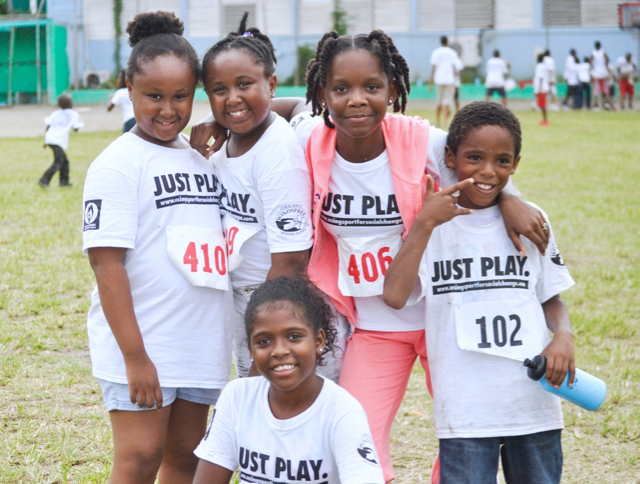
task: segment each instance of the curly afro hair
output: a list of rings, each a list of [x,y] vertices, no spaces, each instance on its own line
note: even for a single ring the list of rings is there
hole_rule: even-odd
[[[305,321],[312,327],[315,335],[322,328],[325,333],[325,351],[317,357],[317,365],[321,367],[324,363],[323,359],[326,354],[334,351],[337,332],[332,309],[324,300],[322,295],[312,283],[304,279],[296,279],[285,277],[279,277],[262,284],[252,295],[245,312],[245,324],[248,340],[251,341],[251,333],[255,319],[260,312],[293,307],[293,311],[296,316]]]
[[[172,13],[168,12],[159,11],[155,12],[147,12],[138,14],[128,25],[126,31],[129,35],[129,43],[133,48],[126,68],[126,78],[132,85],[134,75],[141,72],[143,64],[153,60],[158,56],[167,55],[174,55],[186,62],[192,70],[196,80],[200,80],[200,66],[198,57],[193,47],[182,35],[184,30],[183,22]]]

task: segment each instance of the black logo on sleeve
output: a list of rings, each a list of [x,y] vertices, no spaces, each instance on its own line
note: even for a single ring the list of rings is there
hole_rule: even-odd
[[[94,230],[99,230],[100,226],[100,216],[101,206],[102,200],[86,200],[84,207],[84,217],[83,215],[84,222],[83,227],[83,231]]]
[[[276,222],[277,227],[284,233],[294,234],[303,231],[309,226],[308,215],[306,210],[299,204],[290,204],[284,206],[277,215]]]
[[[357,450],[358,454],[366,461],[370,463],[375,465],[379,465],[378,459],[372,439],[368,436],[364,436],[360,441],[358,445]]]
[[[559,266],[565,266],[563,259],[557,247],[555,245],[552,247],[551,254],[551,261],[555,264]]]

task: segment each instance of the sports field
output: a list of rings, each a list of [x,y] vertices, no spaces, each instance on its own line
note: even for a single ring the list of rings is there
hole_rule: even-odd
[[[52,161],[51,149],[43,150],[43,137],[0,138],[0,418],[0,483],[59,483],[106,482],[112,457],[110,426],[97,383],[91,375],[85,325],[94,279],[86,257],[81,253],[82,185],[87,168],[98,153],[120,134],[117,130],[73,133],[67,153],[71,163],[71,188],[59,188],[57,174],[48,190],[38,187],[37,180]],[[574,328],[577,366],[606,380],[609,392],[603,407],[594,413],[563,402],[566,429],[563,435],[565,462],[563,483],[640,483],[640,265],[640,112],[550,112],[550,127],[539,127],[540,113],[519,109],[524,137],[522,159],[514,180],[526,198],[539,204],[549,215],[562,256],[577,285],[563,295],[569,309]],[[429,482],[430,468],[438,450],[422,369],[416,366],[404,403],[395,422],[392,445],[397,478],[399,484]],[[16,108],[13,116],[0,115],[0,132],[20,122],[20,111]],[[426,105],[426,109],[409,112],[433,120],[435,112]]]

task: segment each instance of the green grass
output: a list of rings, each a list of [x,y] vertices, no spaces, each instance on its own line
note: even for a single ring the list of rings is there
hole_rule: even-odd
[[[85,326],[94,279],[88,263],[81,251],[82,183],[91,160],[118,135],[117,131],[72,135],[69,151],[73,188],[59,189],[56,177],[46,192],[35,183],[52,160],[51,151],[42,149],[42,139],[2,139],[2,170],[0,177],[0,416],[0,483],[106,482],[111,460],[111,431],[97,383],[91,375]],[[575,332],[577,366],[604,379],[610,388],[603,409],[589,413],[567,403],[563,404],[566,426],[563,438],[565,462],[564,483],[637,483],[640,470],[638,446],[640,432],[638,335],[640,307],[638,289],[640,144],[640,113],[550,113],[551,128],[538,127],[539,113],[519,112],[524,134],[523,156],[514,180],[527,199],[536,202],[550,215],[559,248],[577,285],[563,296],[569,308]],[[405,400],[394,425],[392,443],[398,483],[427,483],[437,450],[429,399],[425,388],[423,371],[416,365]],[[433,111],[413,112],[433,120]]]

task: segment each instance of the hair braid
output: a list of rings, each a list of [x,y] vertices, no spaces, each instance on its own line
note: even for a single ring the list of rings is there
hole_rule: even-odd
[[[221,52],[233,49],[245,50],[248,54],[252,56],[256,62],[264,67],[265,77],[269,78],[274,74],[277,61],[275,53],[275,49],[270,39],[257,28],[253,27],[249,28],[246,27],[249,12],[245,12],[241,20],[237,31],[231,32],[223,39],[219,41],[210,48],[204,56],[202,69],[203,75],[203,80],[205,80],[209,63]]]

